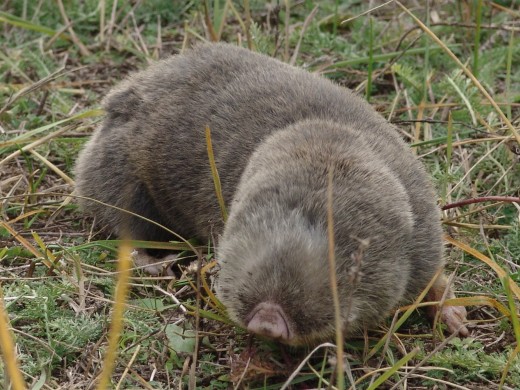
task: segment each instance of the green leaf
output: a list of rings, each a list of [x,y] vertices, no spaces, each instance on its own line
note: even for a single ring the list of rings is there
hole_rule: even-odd
[[[171,349],[178,353],[193,353],[195,348],[195,332],[192,330],[186,330],[179,326],[174,324],[170,324],[166,326],[165,333],[168,339],[168,344]]]

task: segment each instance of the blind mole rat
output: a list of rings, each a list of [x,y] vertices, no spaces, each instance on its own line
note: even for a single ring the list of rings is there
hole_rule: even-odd
[[[332,337],[334,333],[334,312],[328,275],[327,210],[327,174],[333,168],[333,205],[336,269],[344,329],[347,335],[378,322],[396,305],[414,298],[443,265],[441,227],[433,189],[425,170],[399,136],[395,128],[352,92],[318,76],[257,53],[227,44],[203,44],[181,55],[173,56],[129,77],[111,92],[105,100],[106,118],[79,156],[76,169],[78,193],[133,212],[165,225],[185,237],[196,237],[202,240],[217,238],[216,253],[221,267],[217,285],[217,293],[232,319],[252,332],[277,339],[288,344],[308,344]],[[126,232],[133,240],[170,240],[175,238],[153,224],[100,204],[83,200],[80,205],[118,233]],[[215,159],[229,216],[224,226],[214,189],[204,134],[206,126],[210,126]],[[451,331],[466,335],[464,307],[441,308],[441,317]],[[446,278],[441,276],[428,294],[431,300],[440,300],[446,288]],[[353,269],[362,239],[368,243],[362,252],[359,271]],[[352,273],[357,273],[360,281],[352,284]]]

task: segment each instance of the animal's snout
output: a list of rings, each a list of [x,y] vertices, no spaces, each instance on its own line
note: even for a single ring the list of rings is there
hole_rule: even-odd
[[[255,307],[249,316],[247,323],[247,331],[263,336],[287,342],[293,338],[293,334],[289,326],[286,315],[281,306],[277,304],[269,302],[262,302]]]

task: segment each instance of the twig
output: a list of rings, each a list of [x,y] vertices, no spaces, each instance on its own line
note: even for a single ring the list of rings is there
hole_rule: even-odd
[[[243,380],[246,374],[249,367],[251,361],[251,357],[249,357],[249,358],[244,369],[242,374],[237,383],[234,387],[234,390],[238,390],[238,389],[242,387],[240,387],[241,383]]]
[[[119,1],[115,0],[113,3],[111,13],[111,17],[108,26],[106,36],[105,52],[109,50],[110,44],[112,37],[113,30],[115,25],[116,13],[118,2]]]
[[[71,25],[71,23],[65,11],[62,0],[57,0],[58,5],[60,12],[65,24],[69,25],[68,30],[70,34],[72,40],[75,45],[77,45],[80,51],[83,56],[87,56],[91,55],[90,51],[85,46],[76,35]]]
[[[133,364],[141,348],[141,345],[137,345],[135,350],[130,360],[126,366],[124,371],[121,377],[116,386],[116,390],[120,389],[123,382],[123,381],[127,375]]]
[[[478,197],[464,200],[452,203],[446,205],[441,208],[442,210],[446,210],[460,207],[471,204],[480,203],[491,201],[505,202],[510,203],[520,203],[520,197],[506,196],[486,196],[484,197]]]
[[[320,5],[316,5],[306,18],[303,24],[298,41],[292,56],[289,62],[290,65],[295,65],[296,61],[299,51],[303,38],[304,35],[307,29],[318,10],[319,6]]]
[[[357,15],[344,20],[340,23],[342,25],[354,20],[360,17],[368,14],[393,2],[393,0],[391,0],[382,4],[369,9],[368,10]]]

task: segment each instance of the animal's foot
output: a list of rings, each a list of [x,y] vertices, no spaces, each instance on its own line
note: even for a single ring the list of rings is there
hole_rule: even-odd
[[[439,318],[447,327],[449,332],[453,334],[455,333],[462,337],[466,337],[469,336],[469,331],[465,325],[467,314],[465,307],[461,306],[453,306],[443,305],[441,306],[433,306],[428,309],[428,313],[431,318],[434,319],[440,310]],[[441,275],[437,279],[427,295],[427,299],[431,301],[441,301],[445,298],[448,299],[456,297],[448,284],[448,280],[445,275]]]
[[[467,328],[464,324],[466,321],[467,312],[464,306],[442,306],[440,309],[440,318],[442,322],[446,325],[450,333],[458,333],[459,336],[465,337],[469,336],[469,332]]]
[[[171,254],[164,256],[166,257],[158,258],[154,257],[148,254],[143,250],[138,250],[140,251],[134,249],[132,253],[132,258],[136,267],[141,268],[147,273],[154,276],[165,275],[170,276],[174,275],[171,265],[177,260],[178,256],[177,254]]]

